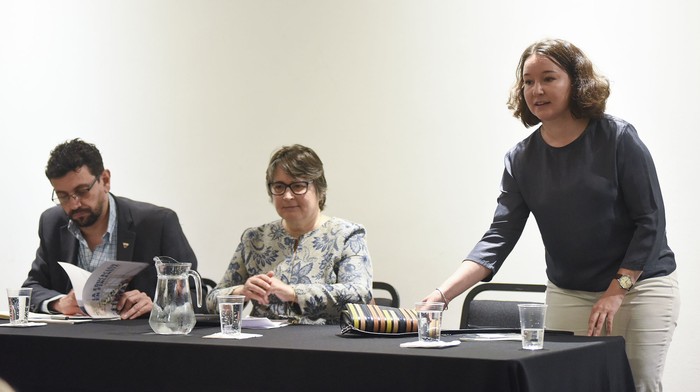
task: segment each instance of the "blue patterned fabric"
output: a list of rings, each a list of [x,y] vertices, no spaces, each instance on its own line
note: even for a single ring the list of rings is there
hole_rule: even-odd
[[[283,282],[292,286],[296,293],[298,303],[283,302],[273,295],[268,305],[263,305],[254,301],[251,316],[288,319],[291,323],[310,324],[337,324],[340,319],[340,313],[346,303],[367,303],[371,300],[372,266],[365,238],[365,230],[363,226],[338,218],[330,218],[318,228],[301,236],[298,241],[284,230],[281,220],[245,230],[222,280],[207,296],[207,307],[210,312],[216,312],[216,295],[229,293],[238,286],[243,285],[249,277],[271,271]]]

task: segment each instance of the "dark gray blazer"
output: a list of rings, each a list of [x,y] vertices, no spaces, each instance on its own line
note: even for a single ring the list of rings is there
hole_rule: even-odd
[[[117,236],[117,260],[143,262],[150,265],[133,278],[126,290],[136,289],[146,293],[153,299],[157,280],[157,275],[153,260],[154,256],[169,256],[180,262],[192,262],[192,269],[197,269],[197,260],[182,230],[176,213],[169,209],[113,195],[117,206],[118,231]],[[70,280],[58,261],[69,262],[77,265],[79,244],[77,240],[67,229],[69,218],[59,205],[45,211],[40,217],[39,232],[40,244],[30,271],[23,287],[32,287],[31,311],[40,312],[42,302],[58,295],[68,293],[72,287]]]

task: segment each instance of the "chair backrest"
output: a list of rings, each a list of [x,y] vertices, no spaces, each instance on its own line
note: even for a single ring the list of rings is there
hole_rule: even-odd
[[[373,296],[372,303],[383,306],[399,307],[400,303],[400,299],[398,293],[394,287],[390,284],[385,282],[381,282],[375,281],[372,286],[373,290]],[[377,296],[375,291],[383,291],[387,293],[389,297],[381,296]]]
[[[485,283],[473,287],[465,298],[462,310],[460,325],[460,329],[493,327],[498,328],[520,328],[518,304],[527,303],[532,303],[537,301],[484,300],[475,300],[476,296],[485,291],[520,292],[527,292],[544,293],[546,289],[546,285],[536,284]]]

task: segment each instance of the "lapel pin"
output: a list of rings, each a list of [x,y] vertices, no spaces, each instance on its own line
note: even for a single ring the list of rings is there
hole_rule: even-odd
[[[125,242],[123,242],[122,245],[124,249],[125,249],[129,247],[129,243]]]

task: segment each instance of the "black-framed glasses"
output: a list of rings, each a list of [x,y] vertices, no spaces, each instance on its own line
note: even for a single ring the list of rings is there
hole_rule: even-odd
[[[307,193],[309,185],[314,181],[298,181],[288,184],[281,182],[276,182],[268,183],[269,190],[273,195],[280,196],[285,193],[288,187],[294,195],[303,195]]]
[[[87,195],[97,182],[99,177],[95,176],[95,178],[90,185],[84,185],[76,188],[74,192],[70,194],[69,193],[52,191],[52,201],[57,204],[67,204],[73,199],[77,200],[82,199],[87,196]]]

